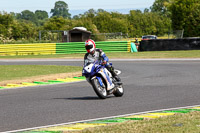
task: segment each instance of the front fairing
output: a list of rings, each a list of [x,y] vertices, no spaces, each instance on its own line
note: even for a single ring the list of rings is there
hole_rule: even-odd
[[[101,67],[102,66],[96,63],[89,63],[87,64],[83,67],[82,75],[87,77],[91,77],[95,75],[97,72],[98,74],[99,69],[100,70]]]
[[[102,77],[106,84],[107,88],[107,90],[109,90],[113,88],[114,88],[114,84],[112,82],[112,78],[111,78],[112,76],[110,72],[104,67],[106,66],[101,65],[98,63],[88,63],[88,64],[84,66],[83,70],[83,74],[85,77],[90,79],[94,77],[95,75],[96,77],[99,81],[99,82],[102,86],[102,81],[100,80],[101,78],[99,77]]]

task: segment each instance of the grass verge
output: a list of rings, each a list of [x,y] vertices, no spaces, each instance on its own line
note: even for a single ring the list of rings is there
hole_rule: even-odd
[[[67,73],[71,73],[80,71],[81,73],[82,67],[72,66],[65,66],[47,65],[0,65],[0,81],[9,80],[14,80],[26,78],[35,76],[48,75],[52,74]]]
[[[143,52],[127,53],[107,53],[106,55],[111,58],[130,58],[128,59],[133,58],[134,59],[150,58],[200,58],[200,50],[189,50],[185,51],[155,51]]]
[[[105,52],[108,57],[111,58],[120,58],[118,59],[129,58],[137,59],[146,58],[200,58],[200,50],[188,50],[184,51],[180,50],[181,51],[155,51],[137,52],[133,53],[125,52],[111,52],[109,53]],[[17,56],[0,56],[0,59],[11,59],[28,58],[73,58],[71,59],[78,58],[83,59],[84,55],[85,54],[59,54],[57,55],[35,55]]]
[[[155,119],[146,120],[140,121],[133,121],[125,122],[121,124],[114,124],[103,127],[91,128],[80,131],[74,132],[72,133],[199,133],[200,131],[200,112],[190,112],[192,113],[182,114],[178,114],[171,116],[167,116]]]

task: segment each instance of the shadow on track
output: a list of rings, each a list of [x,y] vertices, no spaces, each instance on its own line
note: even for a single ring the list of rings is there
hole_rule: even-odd
[[[99,98],[94,96],[87,96],[85,97],[78,97],[64,98],[53,98],[55,99],[68,100],[103,100]],[[112,97],[108,97],[106,98],[110,98]]]

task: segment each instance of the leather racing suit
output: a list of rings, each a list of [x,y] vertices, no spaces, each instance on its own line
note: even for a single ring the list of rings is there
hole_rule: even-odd
[[[109,59],[108,58],[105,54],[101,49],[96,48],[94,54],[86,53],[84,57],[84,65],[86,65],[88,63],[92,63],[98,60],[99,61],[101,61],[106,62],[105,66],[112,75],[118,82],[121,81],[121,80],[114,71],[114,67],[108,63]]]

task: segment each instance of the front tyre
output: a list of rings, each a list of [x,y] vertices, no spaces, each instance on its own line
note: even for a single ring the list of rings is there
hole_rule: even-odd
[[[91,83],[95,92],[98,96],[100,99],[106,99],[107,95],[107,91],[104,84],[104,87],[100,85],[100,84],[97,78],[95,78],[91,80]]]
[[[118,97],[122,97],[124,93],[124,90],[122,85],[119,85],[114,92],[113,91],[114,96]]]

